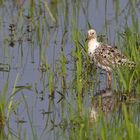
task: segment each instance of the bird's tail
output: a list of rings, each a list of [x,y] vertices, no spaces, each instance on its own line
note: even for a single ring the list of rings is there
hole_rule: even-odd
[[[135,62],[128,59],[122,59],[122,65],[127,67],[131,69],[134,69],[136,65],[136,63]]]

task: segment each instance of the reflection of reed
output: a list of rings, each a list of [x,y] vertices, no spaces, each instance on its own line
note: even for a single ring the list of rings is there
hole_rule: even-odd
[[[16,32],[15,34],[16,29],[16,25],[14,24],[10,24],[9,27],[10,35],[9,33],[10,40],[9,45],[10,47],[14,47],[15,46],[15,42],[16,40],[15,36]]]

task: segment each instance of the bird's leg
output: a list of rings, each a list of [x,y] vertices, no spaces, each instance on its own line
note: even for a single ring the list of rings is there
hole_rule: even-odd
[[[111,89],[112,80],[111,73],[109,72],[107,72],[108,82],[108,88]]]

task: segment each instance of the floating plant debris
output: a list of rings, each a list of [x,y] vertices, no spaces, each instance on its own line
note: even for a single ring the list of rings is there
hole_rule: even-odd
[[[10,66],[11,65],[7,64],[0,63],[0,71],[7,72],[11,71],[10,70]]]

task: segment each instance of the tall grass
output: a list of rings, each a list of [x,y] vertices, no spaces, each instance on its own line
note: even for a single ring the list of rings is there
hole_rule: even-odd
[[[120,140],[125,139],[139,139],[140,130],[139,128],[139,124],[137,118],[139,115],[136,113],[130,113],[134,109],[136,111],[135,109],[137,108],[135,102],[133,104],[129,104],[123,103],[119,106],[118,110],[115,114],[115,112],[111,113],[108,117],[105,117],[103,113],[99,114],[99,118],[98,122],[90,123],[90,121],[87,117],[83,115],[82,118],[75,119],[75,125],[74,129],[72,126],[70,133],[70,139],[99,139],[103,140],[114,139]],[[139,76],[140,78],[139,71],[140,70],[139,63],[139,45],[136,43],[138,39],[136,38],[139,36],[139,32],[138,21],[137,17],[134,13],[131,15],[132,21],[132,25],[130,25],[124,24],[125,28],[121,31],[119,32],[118,37],[118,38],[122,38],[121,39],[119,43],[120,44],[118,48],[122,50],[122,51],[128,58],[136,63],[136,67],[134,69],[130,69],[126,67],[120,68],[115,71],[115,75],[114,79],[118,81],[115,82],[120,86],[114,88],[119,92],[129,94],[130,98],[135,93],[138,97],[140,87],[139,82]],[[79,97],[84,93],[81,94],[85,87],[86,89],[86,85],[83,85],[83,79],[82,75],[83,71],[82,67],[83,65],[83,59],[81,47],[78,42],[80,39],[79,35],[79,31],[76,30],[74,25],[74,28],[73,38],[75,46],[74,55],[77,58],[75,63],[76,73],[75,72],[76,80],[76,86],[78,94],[77,99],[79,107],[80,109],[82,104],[82,110],[84,110],[85,109],[83,105],[83,98]],[[118,22],[120,8],[119,1],[117,1],[116,12],[116,22]],[[117,74],[117,78],[116,77]]]
[[[18,77],[15,79],[9,100],[7,102],[7,94],[9,83],[8,79],[1,93],[0,104],[0,130],[1,139],[20,139],[23,129],[18,129],[19,133],[18,136],[12,132],[10,124],[13,110],[18,108],[20,111],[20,106],[14,107],[14,101],[16,93],[23,91],[23,89],[28,89],[36,92],[36,103],[43,104],[43,109],[41,109],[44,121],[39,127],[34,126],[34,122],[30,108],[28,99],[22,93],[22,103],[24,103],[29,126],[32,134],[28,134],[28,131],[23,132],[25,135],[24,139],[28,139],[30,137],[35,140],[39,139],[40,126],[44,127],[42,131],[45,138],[49,135],[53,133],[53,138],[59,139],[68,139],[73,140],[78,139],[83,140],[87,139],[104,140],[114,139],[119,140],[140,139],[140,125],[139,100],[131,97],[133,93],[139,98],[140,88],[140,62],[139,55],[140,57],[139,30],[139,22],[135,7],[137,1],[129,0],[128,11],[126,9],[126,20],[124,24],[124,28],[119,30],[117,36],[117,45],[128,58],[136,63],[136,67],[132,70],[128,68],[118,68],[114,73],[114,85],[112,91],[115,89],[117,92],[125,93],[130,95],[131,102],[118,103],[119,105],[110,113],[106,115],[100,110],[97,121],[91,121],[89,116],[90,116],[89,110],[93,105],[91,101],[94,97],[95,89],[95,85],[99,85],[96,80],[96,70],[92,62],[88,57],[87,50],[87,45],[85,41],[85,32],[79,26],[79,19],[82,18],[89,20],[86,14],[81,18],[81,13],[89,13],[84,11],[84,10],[88,9],[88,3],[85,7],[83,1],[64,0],[40,1],[42,0],[35,1],[31,0],[25,4],[29,5],[27,6],[20,10],[20,18],[22,19],[28,18],[27,26],[31,25],[32,31],[26,30],[23,34],[23,40],[27,41],[23,42],[30,48],[32,60],[40,59],[36,61],[38,62],[36,71],[39,73],[41,78],[36,83],[33,90],[31,85],[28,87],[22,86],[17,91]],[[120,11],[121,6],[119,0],[114,2],[116,10],[114,21],[115,21],[117,26],[119,23],[119,18],[122,13]],[[109,25],[107,21],[107,16],[108,12],[107,8],[108,1],[106,0],[105,11],[105,20],[106,33],[107,33]],[[131,18],[132,24],[130,26],[127,22],[128,18]],[[23,32],[25,26],[23,24],[21,31]],[[5,125],[8,129],[5,135]],[[86,21],[86,26],[91,21]],[[24,128],[24,126],[20,127],[17,123],[18,128]],[[37,85],[41,85],[39,90]],[[25,34],[29,37],[27,40]],[[100,4],[98,0],[96,4]],[[37,49],[37,57],[35,54]],[[32,63],[32,64],[36,67],[36,64]],[[67,48],[67,43],[70,48]],[[68,49],[71,52],[67,52]],[[10,55],[9,51],[7,55]],[[15,48],[10,48],[14,50]],[[9,61],[12,62],[13,59]]]
[[[135,68],[128,68],[127,66],[124,68],[120,69],[119,68],[117,72],[118,74],[118,79],[120,83],[121,87],[125,88],[124,89],[123,92],[128,93],[133,93],[135,91],[136,94],[139,94],[139,90],[138,90],[140,87],[138,77],[140,77],[139,73],[140,71],[139,63],[140,64],[139,58],[140,52],[138,51],[139,47],[137,44],[137,42],[139,34],[139,30],[137,16],[136,18],[133,14],[132,17],[132,24],[130,28],[126,23],[124,30],[125,31],[121,31],[123,32],[118,35],[121,36],[121,40],[120,47],[118,48],[122,48],[123,53],[132,61],[136,64]]]
[[[2,140],[5,136],[5,128],[6,122],[5,118],[6,108],[6,95],[8,87],[8,79],[3,89],[2,93],[0,97],[1,97],[0,104],[0,137]]]

